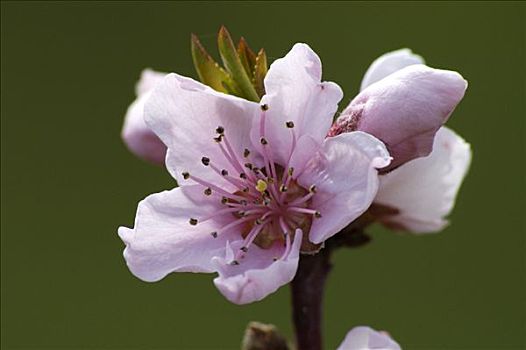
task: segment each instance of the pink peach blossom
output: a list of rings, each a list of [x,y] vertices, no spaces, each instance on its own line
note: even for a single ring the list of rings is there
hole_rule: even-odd
[[[394,160],[385,171],[391,170],[413,159],[426,156],[431,152],[435,133],[447,120],[463,97],[468,84],[458,72],[430,68],[422,64],[416,64],[420,57],[403,50],[382,56],[372,64],[366,74],[362,83],[363,90],[355,97],[342,113],[330,130],[329,137],[348,131],[360,130],[374,135],[385,143]]]
[[[434,133],[435,128],[441,125],[441,119],[446,113],[433,114],[433,111],[444,109],[449,112],[457,98],[444,98],[441,91],[451,90],[453,92],[445,95],[461,97],[465,85],[457,73],[438,71],[434,73],[427,73],[429,81],[426,86],[437,84],[435,88],[428,88],[428,92],[435,91],[433,96],[422,102],[422,106],[412,106],[417,111],[426,111],[421,113],[408,110],[407,116],[394,114],[397,125],[391,125],[395,133],[403,134],[411,130],[417,130],[417,121],[409,116],[419,114],[423,124],[432,126],[425,135],[425,149],[432,149],[429,155],[414,159],[385,174],[380,177],[380,188],[374,202],[395,209],[397,213],[378,217],[388,227],[416,233],[425,233],[441,231],[448,223],[445,218],[453,209],[457,193],[470,165],[471,159],[470,145],[454,132],[445,126],[441,127]],[[362,89],[367,89],[370,84],[385,84],[385,81],[398,79],[401,75],[409,76],[409,72],[432,70],[418,65],[424,63],[423,59],[406,48],[383,55],[373,62],[362,80]],[[438,107],[428,108],[427,104],[437,104]],[[377,137],[382,138],[380,134],[370,130]],[[416,85],[408,82],[408,86]],[[428,142],[433,146],[429,148]]]
[[[152,163],[162,165],[166,154],[166,147],[155,134],[146,124],[144,120],[144,107],[145,103],[148,98],[153,87],[165,77],[166,73],[157,72],[150,69],[145,69],[142,73],[139,81],[136,86],[136,100],[128,107],[125,118],[121,137],[130,151],[139,157]]]
[[[385,332],[378,331],[366,326],[357,326],[350,330],[347,334],[344,340],[337,350],[401,350],[400,345],[395,341]]]
[[[367,210],[376,194],[379,182],[377,169],[387,166],[391,159],[383,143],[365,132],[351,132],[326,139],[334,114],[343,94],[337,84],[321,81],[321,63],[317,55],[305,44],[296,44],[288,54],[272,64],[264,81],[266,92],[260,104],[220,93],[196,81],[174,74],[168,75],[153,91],[145,106],[145,122],[167,146],[166,166],[181,187],[151,195],[139,203],[134,228],[119,227],[119,234],[126,245],[124,256],[132,273],[144,281],[158,281],[171,272],[216,272],[215,284],[228,300],[240,304],[249,303],[263,298],[292,280],[297,270],[300,251],[313,252],[321,248],[324,241],[342,229]]]

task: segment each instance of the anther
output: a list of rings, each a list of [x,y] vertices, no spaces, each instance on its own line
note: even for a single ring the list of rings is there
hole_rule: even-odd
[[[260,139],[260,143],[263,145],[267,145],[268,143],[269,142],[265,139],[267,138],[261,137]]]
[[[217,137],[215,137],[213,138],[215,142],[220,143],[222,141],[222,137],[224,136],[220,135]]]
[[[317,191],[317,189],[316,185],[311,185],[309,188],[309,192],[314,193],[318,192]]]
[[[184,179],[186,180],[190,178],[190,173],[186,172],[184,172],[182,173],[183,179]]]
[[[321,218],[322,215],[321,214],[319,211],[317,211],[314,213],[314,217],[317,218]]]
[[[226,169],[222,169],[221,171],[221,175],[223,176],[227,176],[228,175],[228,171]]]
[[[244,246],[240,248],[240,250],[246,253],[247,251],[248,253],[248,248]]]
[[[259,218],[255,220],[255,224],[257,225],[261,225],[262,223],[261,218],[260,220]]]
[[[245,206],[249,203],[245,200],[241,200],[239,203],[244,206]]]
[[[254,167],[252,170],[256,175],[260,173],[260,169],[258,167]]]
[[[261,104],[261,109],[264,111],[268,110],[269,108],[267,104],[263,104],[262,106]]]
[[[217,238],[218,234],[215,230],[214,232],[212,232],[210,233],[213,238]]]
[[[280,192],[287,192],[288,189],[287,186],[286,186],[282,184],[279,189]]]
[[[244,217],[246,215],[245,211],[238,211],[237,214],[242,217]]]
[[[294,168],[292,167],[291,166],[288,170],[288,175],[291,176],[292,176],[294,172]]]
[[[242,192],[246,193],[249,192],[249,188],[248,187],[244,187],[242,190]]]
[[[294,122],[292,121],[287,121],[285,124],[287,128],[294,128]]]
[[[249,150],[245,148],[244,151],[243,155],[245,158],[249,156],[250,155],[250,151]]]
[[[207,188],[204,190],[204,194],[208,196],[210,196],[212,194],[212,190],[211,188]]]
[[[224,128],[221,126],[219,126],[216,128],[216,132],[221,135],[225,134],[224,133]]]
[[[222,204],[226,204],[228,202],[228,198],[226,197],[222,197],[221,202]]]
[[[247,179],[247,175],[244,173],[240,173],[239,176],[241,179]]]
[[[239,265],[239,262],[236,260],[234,260],[229,264],[234,265]]]
[[[253,165],[250,163],[245,163],[244,166],[249,169],[252,170],[253,169]]]
[[[269,178],[268,176],[267,181],[269,184],[273,184],[274,183],[274,179],[270,177]]]
[[[198,221],[198,220],[194,218],[190,218],[189,221],[190,224],[194,226],[197,225]]]
[[[202,157],[201,160],[203,164],[203,165],[208,166],[210,163],[210,159],[207,157]]]
[[[275,262],[279,259],[277,257],[273,257],[273,261]]]

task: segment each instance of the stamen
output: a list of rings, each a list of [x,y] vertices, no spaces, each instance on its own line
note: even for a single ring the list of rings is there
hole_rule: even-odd
[[[187,180],[188,178],[189,180],[190,174],[189,172],[188,172],[184,172],[182,173],[183,179]]]
[[[261,137],[260,139],[260,143],[263,145],[267,145],[268,143],[268,142],[265,137]]]
[[[239,262],[237,260],[233,260],[230,264],[231,265],[235,265],[233,266],[238,265],[239,265]]]
[[[309,187],[309,192],[314,193],[318,192],[317,191],[317,189],[316,184],[315,186],[314,184]]]
[[[218,236],[217,232],[215,231],[210,233],[213,238],[217,238]]]
[[[226,169],[222,169],[221,171],[221,175],[226,176],[229,174],[227,170]]]
[[[224,135],[220,135],[218,136],[213,138],[215,142],[220,143],[222,142],[223,136]]]
[[[307,201],[314,196],[315,192],[310,191],[309,193],[304,196],[293,201],[289,203],[287,203],[291,206],[296,206]]]
[[[207,157],[202,157],[201,160],[202,164],[206,166],[208,166],[210,163],[210,159]]]
[[[261,225],[259,226],[254,226],[248,234],[244,240],[239,252],[238,252],[234,258],[237,260],[243,257],[242,253],[246,253],[248,251],[248,247],[252,244],[254,240],[264,227],[266,225]]]
[[[205,195],[210,196],[212,193],[212,189],[208,187],[208,188],[205,189],[204,192]]]
[[[247,175],[245,173],[241,173],[240,172],[239,177],[243,179],[247,179]]]
[[[222,126],[218,126],[216,129],[216,133],[220,134],[221,135],[225,134],[224,133],[224,128]]]
[[[245,199],[244,197],[237,195],[231,193],[207,181],[197,177],[193,176],[192,175],[192,180],[193,180],[199,184],[203,185],[204,187],[209,188],[229,198],[240,200]],[[190,177],[189,173],[188,175],[188,179]]]
[[[288,188],[288,187],[283,184],[279,187],[279,191],[283,193],[286,192],[287,192]]]
[[[263,104],[262,106],[261,104],[261,108],[263,111],[267,111],[269,108],[267,104]]]
[[[194,218],[190,218],[189,221],[190,224],[194,226],[198,224],[198,220]]]
[[[292,121],[287,121],[285,124],[287,128],[294,128],[294,122]]]
[[[287,210],[295,212],[302,213],[310,214],[316,217],[316,218],[320,218],[321,217],[321,213],[318,211],[313,209],[303,208],[290,206],[286,208],[288,209]]]
[[[238,209],[241,209],[238,207],[230,207],[216,211],[213,213],[209,215],[205,216],[199,218],[199,222],[204,222],[209,220],[217,216],[223,215],[229,213],[236,213],[240,215],[242,218],[244,215],[244,211]]]
[[[243,155],[246,159],[250,154],[250,151],[246,148],[245,147]]]

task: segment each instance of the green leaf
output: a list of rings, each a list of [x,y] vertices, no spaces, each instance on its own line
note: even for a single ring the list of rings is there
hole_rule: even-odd
[[[264,49],[261,49],[258,53],[255,62],[253,77],[253,83],[255,87],[257,93],[261,98],[265,94],[264,79],[267,73],[268,69],[267,57]]]
[[[234,45],[231,37],[226,28],[222,26],[218,35],[218,46],[220,55],[226,69],[238,87],[241,93],[241,97],[257,102],[259,102],[260,99],[243,65]]]
[[[220,92],[229,93],[224,86],[224,82],[228,80],[232,80],[228,73],[218,65],[201,44],[198,38],[195,34],[191,34],[191,51],[194,65],[201,82]]]
[[[240,59],[246,72],[250,79],[253,79],[254,69],[256,62],[256,55],[251,49],[245,39],[242,36],[237,47],[237,51]]]

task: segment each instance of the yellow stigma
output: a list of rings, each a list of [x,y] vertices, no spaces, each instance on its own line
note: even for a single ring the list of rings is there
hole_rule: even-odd
[[[260,179],[259,179],[255,187],[259,192],[263,193],[267,188],[267,183],[264,181]]]

